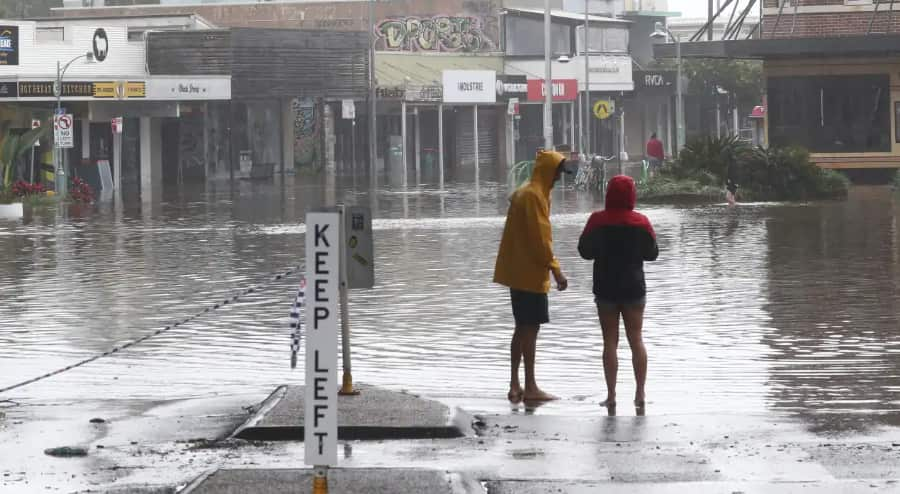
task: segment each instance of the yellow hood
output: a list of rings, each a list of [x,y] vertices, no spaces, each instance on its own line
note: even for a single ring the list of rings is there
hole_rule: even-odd
[[[538,293],[547,293],[550,287],[549,272],[558,273],[560,268],[552,250],[552,231],[550,223],[550,197],[557,171],[559,167],[565,159],[563,155],[554,151],[538,153],[532,173],[531,180],[513,193],[495,267],[494,281],[514,289]]]

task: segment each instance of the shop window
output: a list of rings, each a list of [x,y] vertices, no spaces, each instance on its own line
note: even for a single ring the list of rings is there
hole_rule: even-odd
[[[837,153],[886,152],[891,151],[891,127],[889,79],[888,75],[855,75],[851,76],[830,76],[769,78],[768,85],[770,136],[772,145],[800,145],[814,152]]]
[[[544,56],[543,20],[507,15],[506,20],[506,39],[507,55],[514,56]],[[571,28],[561,24],[552,24],[551,29],[554,55],[571,55]]]

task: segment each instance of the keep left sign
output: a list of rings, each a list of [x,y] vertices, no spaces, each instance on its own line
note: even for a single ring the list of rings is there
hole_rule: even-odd
[[[304,419],[305,463],[312,466],[335,466],[337,462],[337,396],[339,385],[337,378],[337,357],[339,322],[340,214],[336,212],[312,212],[307,214],[306,231],[307,307],[307,340],[305,370],[305,415]]]

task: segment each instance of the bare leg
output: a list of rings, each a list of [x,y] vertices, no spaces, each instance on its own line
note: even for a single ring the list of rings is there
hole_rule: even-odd
[[[619,337],[619,311],[599,310],[599,316],[604,340],[603,349],[603,362],[604,372],[607,388],[607,397],[603,404],[610,407],[615,406],[616,400],[616,387],[618,367],[617,349]]]
[[[646,349],[642,339],[642,331],[644,311],[644,306],[631,306],[623,309],[622,313],[624,321],[626,333],[632,353],[632,359],[636,382],[635,404],[640,407],[644,405],[645,401],[645,386],[647,374],[648,358]]]
[[[533,326],[524,326],[520,328],[520,332],[522,340],[522,353],[524,358],[525,370],[525,389],[523,397],[524,401],[549,401],[558,399],[556,396],[546,393],[539,388],[536,382],[535,373],[535,365],[536,343],[539,330],[539,325]]]
[[[512,338],[510,350],[511,366],[510,389],[508,393],[508,400],[516,404],[522,400],[523,390],[520,383],[519,376],[519,369],[522,356],[522,342],[521,331],[517,326]]]

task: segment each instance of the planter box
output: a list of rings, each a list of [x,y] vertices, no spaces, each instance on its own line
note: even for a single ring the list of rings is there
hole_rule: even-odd
[[[15,203],[11,204],[0,204],[0,219],[19,219],[23,217],[24,213],[23,204],[21,203]]]

